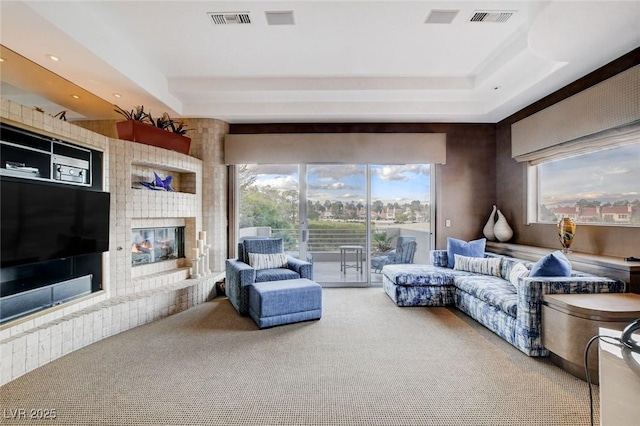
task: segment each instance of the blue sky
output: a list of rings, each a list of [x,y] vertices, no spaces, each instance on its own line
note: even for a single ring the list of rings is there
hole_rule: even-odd
[[[414,200],[425,202],[430,201],[430,176],[429,165],[390,165],[386,166],[372,166],[372,195],[373,201],[380,200],[386,203],[397,202],[401,204],[408,203]],[[364,202],[366,193],[365,170],[365,165],[308,165],[308,198],[314,201],[337,200],[345,202]],[[262,186],[270,186],[275,189],[284,190],[296,189],[299,177],[297,166],[285,165],[261,165],[251,167],[257,174],[256,184]]]
[[[547,163],[539,166],[540,180],[541,203],[549,207],[554,207],[560,205],[569,206],[581,199],[598,200],[603,203],[626,199],[630,201],[640,198],[640,143],[638,143]]]

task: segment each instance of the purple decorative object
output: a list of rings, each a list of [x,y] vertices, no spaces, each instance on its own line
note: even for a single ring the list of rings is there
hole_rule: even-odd
[[[166,191],[173,192],[174,190],[171,185],[173,177],[170,175],[163,179],[154,171],[154,182],[140,182],[140,184],[149,189],[162,191]]]

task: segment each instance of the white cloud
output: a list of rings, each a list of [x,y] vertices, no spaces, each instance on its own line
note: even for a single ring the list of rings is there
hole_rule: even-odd
[[[270,187],[274,189],[282,191],[289,190],[298,190],[298,180],[291,176],[277,176],[277,177],[266,179],[257,180],[255,183],[257,186],[264,187]]]

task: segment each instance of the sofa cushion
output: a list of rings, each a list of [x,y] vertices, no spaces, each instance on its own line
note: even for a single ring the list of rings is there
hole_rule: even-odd
[[[515,318],[517,313],[517,306],[518,296],[516,291],[509,281],[494,276],[478,275],[466,275],[464,276],[458,276],[454,279],[456,288],[460,291],[463,291],[483,301],[488,304],[497,308]]]
[[[543,257],[533,264],[529,276],[532,277],[571,277],[571,263],[561,251],[558,250]]]
[[[464,271],[485,275],[490,275],[500,277],[501,275],[501,258],[482,258],[463,256],[455,254],[455,260],[454,269]]]
[[[486,244],[486,238],[470,241],[469,242],[449,237],[447,239],[447,247],[448,267],[453,268],[455,264],[455,254],[471,257],[478,257],[483,258]]]
[[[382,270],[382,274],[393,283],[397,285],[408,286],[431,286],[454,285],[454,277],[460,275],[471,275],[471,273],[462,271],[457,271],[452,269],[430,265],[412,264],[402,264],[398,265],[385,265]]]
[[[282,268],[287,266],[287,262],[288,256],[284,253],[273,253],[267,254],[253,253],[249,253],[249,265],[255,269],[263,269]]]
[[[527,268],[523,263],[517,262],[511,269],[509,277],[509,282],[514,286],[517,292],[518,286],[518,282],[519,278],[528,276],[530,272]]]

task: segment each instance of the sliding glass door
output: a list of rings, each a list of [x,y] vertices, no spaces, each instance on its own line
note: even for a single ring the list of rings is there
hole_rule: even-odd
[[[399,238],[404,241],[412,239],[417,242],[415,253],[413,253],[413,263],[428,263],[428,257],[432,239],[431,226],[431,214],[432,210],[431,195],[432,181],[431,166],[427,164],[412,164],[408,165],[370,165],[371,192],[370,203],[371,219],[370,223],[371,241],[371,256],[376,267],[372,268],[371,284],[380,284],[382,280],[379,267],[387,263],[395,261],[389,255],[390,251],[395,250]]]
[[[314,277],[325,286],[368,286],[367,215],[367,165],[343,164],[327,164],[325,165],[308,165],[304,167],[306,171],[306,210],[308,234],[307,248],[313,254],[314,264]]]
[[[286,251],[296,256],[300,255],[299,194],[299,165],[237,165],[237,183],[239,200],[237,204],[238,218],[238,240],[259,237],[282,237]]]
[[[431,204],[430,199],[430,165],[307,164],[294,165],[237,165],[238,211],[238,239],[272,236],[283,237],[287,253],[314,262],[314,279],[324,286],[364,286],[382,283],[379,270],[371,269],[371,257],[387,256],[395,246],[399,237],[414,238],[418,243],[414,261],[426,263],[431,240],[430,233]]]

